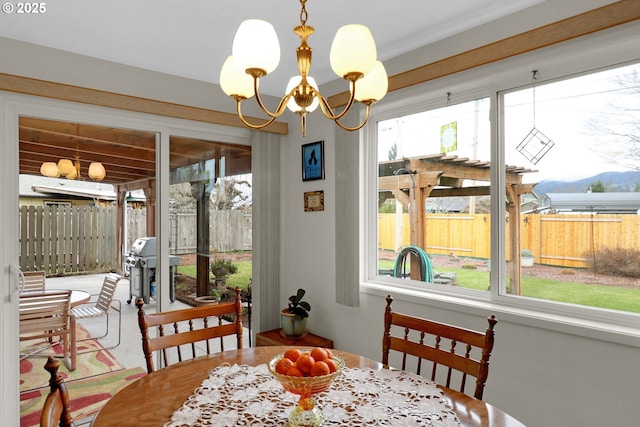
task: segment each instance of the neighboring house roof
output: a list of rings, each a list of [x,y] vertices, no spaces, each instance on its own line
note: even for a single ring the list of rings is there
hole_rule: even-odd
[[[548,193],[542,197],[540,210],[550,210],[580,212],[615,213],[640,213],[640,192],[605,192],[601,193]]]
[[[521,196],[521,205],[520,209],[522,214],[533,213],[539,211],[541,201],[537,194],[533,193],[526,193]]]
[[[56,196],[71,196],[84,198],[105,200],[112,201],[116,201],[116,194],[112,185],[90,181],[80,181],[56,178],[50,178],[41,176],[20,174],[19,183],[19,196],[39,198]],[[128,200],[145,201],[143,190],[136,190],[131,192],[131,196]]]

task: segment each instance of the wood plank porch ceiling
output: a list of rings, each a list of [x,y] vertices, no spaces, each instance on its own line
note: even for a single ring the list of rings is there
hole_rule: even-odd
[[[60,159],[65,158],[72,160],[79,158],[81,166],[81,178],[88,180],[88,167],[91,162],[102,162],[106,170],[106,176],[103,182],[113,184],[124,184],[154,179],[156,174],[156,133],[152,132],[32,118],[21,117],[19,121],[19,170],[21,174],[40,175],[40,167],[43,162],[56,162]],[[191,138],[170,136],[170,167],[172,171],[179,167],[193,164],[205,159],[216,159],[225,158],[226,175],[233,175],[250,172],[251,155],[249,147]]]

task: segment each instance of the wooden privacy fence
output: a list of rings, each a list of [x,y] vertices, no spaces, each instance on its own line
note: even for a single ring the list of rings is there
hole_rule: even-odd
[[[589,266],[586,255],[605,248],[631,249],[640,250],[640,215],[542,214],[527,214],[521,216],[520,232],[521,236],[520,247],[530,249],[533,253],[536,263],[548,265],[583,268]],[[486,259],[490,259],[490,214],[425,214],[425,250],[431,254],[441,254]],[[379,214],[379,236],[378,241],[379,249],[393,250],[410,244],[408,214],[402,214],[401,220],[396,219],[396,214]],[[510,255],[509,227],[506,231],[507,257]],[[396,235],[402,235],[400,239],[396,240]]]
[[[20,268],[24,271],[44,270],[47,275],[59,275],[80,272],[99,272],[108,271],[115,266],[116,256],[115,207],[75,206],[21,206],[20,211]]]
[[[48,275],[60,275],[76,273],[105,272],[117,269],[116,207],[74,206],[21,206],[20,211],[20,247],[19,264],[22,271],[32,271],[43,270]],[[252,250],[252,215],[250,211],[210,211],[210,250],[224,252],[238,250]],[[196,253],[196,213],[171,213],[170,218],[170,251],[174,254]],[[140,237],[146,237],[146,209],[127,210],[127,248],[131,248],[134,241]]]

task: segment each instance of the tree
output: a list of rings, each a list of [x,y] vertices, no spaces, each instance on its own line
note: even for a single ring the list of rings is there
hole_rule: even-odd
[[[212,196],[212,200],[214,209],[221,210],[230,210],[238,208],[238,206],[249,200],[249,196],[242,191],[242,186],[251,187],[251,183],[246,180],[228,177],[226,178],[220,178],[216,180],[215,190]]]
[[[603,193],[607,191],[605,184],[601,183],[603,182],[599,180],[595,182],[590,184],[589,188],[590,192],[595,193]]]
[[[611,80],[615,89],[608,91],[615,95],[615,104],[610,104],[609,111],[600,111],[588,121],[587,127],[591,134],[601,137],[598,145],[598,153],[608,162],[627,167],[634,170],[640,170],[640,102],[638,101],[640,93],[640,67],[635,67],[630,71]]]
[[[393,160],[397,159],[397,143],[393,143],[388,152],[388,160]]]

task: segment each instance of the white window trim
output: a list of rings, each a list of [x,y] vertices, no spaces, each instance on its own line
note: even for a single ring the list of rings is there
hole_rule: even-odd
[[[637,47],[640,43],[639,24],[633,23],[574,40],[392,93],[382,102],[374,106],[370,119],[361,136],[361,225],[360,233],[361,255],[361,292],[382,296],[392,292],[395,298],[423,305],[482,315],[493,313],[504,320],[529,326],[640,347],[640,314],[609,310],[504,294],[507,279],[504,223],[496,219],[505,217],[505,193],[498,188],[504,188],[504,149],[492,149],[491,162],[500,167],[492,169],[492,204],[491,245],[492,249],[491,292],[486,292],[429,284],[428,291],[415,282],[377,276],[377,182],[377,159],[376,125],[379,121],[444,106],[447,92],[451,92],[454,102],[459,103],[483,97],[491,97],[491,135],[492,147],[496,147],[503,118],[499,111],[498,93],[529,85],[531,81],[531,70],[538,70],[539,83],[567,77],[638,60]]]

